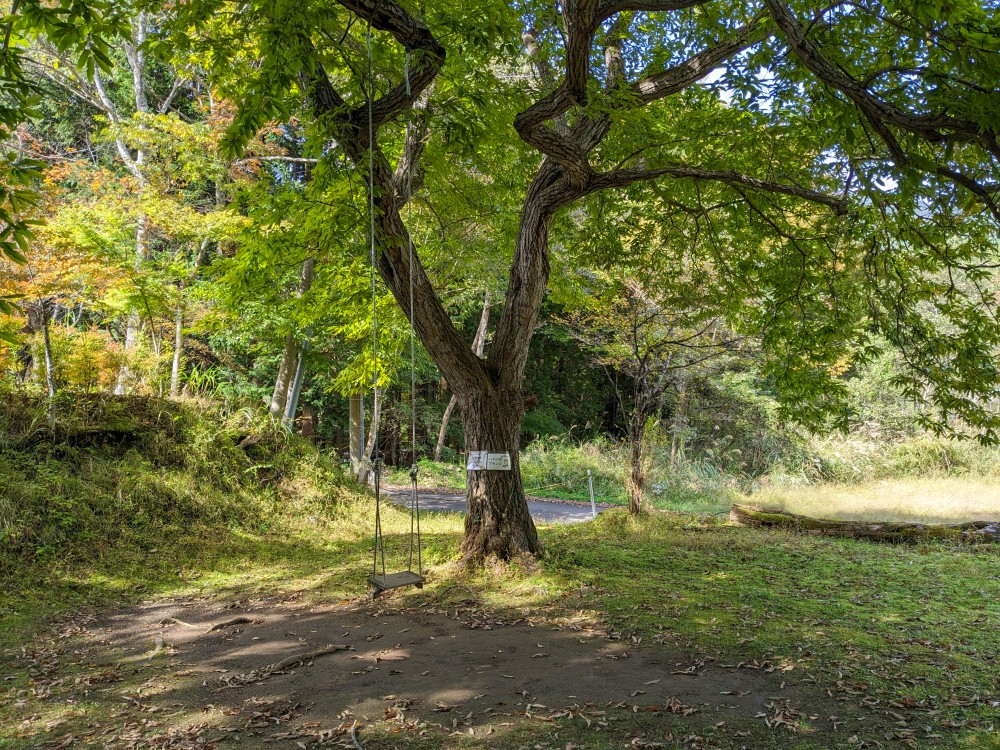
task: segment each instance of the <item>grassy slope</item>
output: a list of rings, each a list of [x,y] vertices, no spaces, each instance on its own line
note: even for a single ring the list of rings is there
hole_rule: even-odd
[[[61,405],[56,436],[49,434],[38,405],[25,399],[0,403],[0,648],[16,646],[46,615],[87,604],[105,604],[202,586],[218,589],[323,575],[332,592],[359,594],[364,585],[350,574],[355,568],[363,570],[374,511],[369,497],[343,476],[332,459],[246,412],[225,416],[210,412],[206,419],[200,405],[140,399],[93,398]],[[384,521],[390,530],[401,531],[409,520],[389,509]],[[427,555],[435,561],[437,523],[430,517],[425,525],[430,542]],[[344,567],[328,567],[326,557],[335,554]]]
[[[462,528],[458,517],[445,515],[425,519],[425,559],[437,570],[428,589],[406,593],[403,602],[448,604],[473,598],[492,610],[599,621],[621,635],[700,649],[733,660],[765,659],[790,668],[790,679],[814,679],[837,696],[878,701],[877,713],[892,706],[918,731],[919,747],[995,748],[1000,644],[1000,555],[995,548],[959,548],[936,544],[896,547],[727,527],[712,519],[667,513],[636,521],[614,511],[593,524],[542,529],[548,555],[534,570],[466,576],[440,568],[454,555]],[[35,713],[34,728],[68,710],[64,700],[31,697],[18,647],[45,638],[51,616],[83,607],[170,593],[244,593],[250,590],[302,590],[322,599],[340,599],[363,594],[373,507],[369,498],[349,487],[327,460],[309,447],[236,417],[218,428],[197,417],[194,409],[161,406],[136,418],[137,405],[127,405],[118,444],[85,439],[46,441],[3,451],[0,472],[6,506],[0,511],[6,542],[0,562],[0,673],[14,677],[0,694],[0,747],[16,747],[24,716]],[[502,748],[551,739],[550,728],[521,728],[493,744]],[[57,523],[43,535],[27,536],[16,529],[27,512]],[[754,747],[816,747],[803,737],[793,743],[767,732],[751,741]],[[406,529],[406,517],[390,509],[384,520],[391,539]],[[76,421],[77,426],[109,422],[106,405]],[[874,720],[871,738],[895,747],[882,735],[893,728]],[[622,747],[587,736],[587,748]],[[413,746],[461,747],[428,739]],[[52,694],[73,694],[69,685]]]

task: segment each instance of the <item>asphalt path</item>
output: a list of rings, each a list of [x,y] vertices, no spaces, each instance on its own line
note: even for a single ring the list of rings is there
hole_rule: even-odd
[[[590,505],[565,502],[557,500],[528,499],[529,512],[534,520],[549,523],[578,523],[591,520],[592,512]],[[466,499],[464,494],[435,492],[431,493],[419,492],[420,510],[457,512],[466,513]],[[408,508],[410,503],[411,491],[407,488],[383,488],[383,492],[398,504]],[[608,506],[597,505],[597,513],[603,512]]]

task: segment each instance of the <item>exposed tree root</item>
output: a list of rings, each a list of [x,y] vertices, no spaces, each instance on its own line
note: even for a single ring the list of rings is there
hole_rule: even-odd
[[[232,626],[242,624],[250,624],[254,622],[250,617],[244,616],[239,616],[229,620],[212,625],[206,632],[206,634]]]
[[[232,626],[244,624],[251,624],[255,621],[247,616],[240,616],[221,622],[212,625],[202,634],[207,634],[227,628]],[[199,629],[204,627],[186,622],[174,617],[167,617],[160,620],[160,625],[165,625],[174,624],[193,629]]]
[[[353,721],[350,731],[350,736],[356,750],[364,750],[364,749],[357,737],[357,721]]]
[[[253,683],[259,683],[276,673],[281,672],[324,655],[350,649],[348,645],[329,645],[314,651],[291,656],[276,663],[265,666],[247,673],[234,675],[222,678],[226,687],[241,687]]]
[[[176,624],[185,627],[195,629],[199,628],[201,626],[196,625],[186,622],[174,617],[167,617],[160,620],[159,624],[161,625]]]

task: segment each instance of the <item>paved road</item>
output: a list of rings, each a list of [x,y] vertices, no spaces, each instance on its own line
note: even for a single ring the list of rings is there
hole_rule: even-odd
[[[578,523],[591,520],[592,514],[590,505],[580,505],[556,501],[536,500],[528,500],[529,510],[534,520],[547,522]],[[420,506],[422,510],[447,511],[464,513],[466,509],[466,500],[464,494],[429,493],[420,492]],[[394,501],[408,508],[411,496],[410,489],[385,488],[382,490]],[[597,505],[598,513],[605,510],[607,506]]]

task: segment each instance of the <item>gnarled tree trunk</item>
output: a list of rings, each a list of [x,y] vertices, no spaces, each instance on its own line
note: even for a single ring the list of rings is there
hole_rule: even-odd
[[[465,535],[461,549],[470,560],[475,561],[488,557],[509,560],[525,553],[536,554],[541,551],[536,529],[528,511],[519,465],[520,429],[524,410],[521,390],[506,390],[460,396],[466,450],[510,454],[510,471],[496,470],[477,470],[468,472],[467,487],[468,511],[465,520]]]

